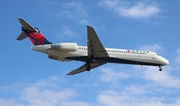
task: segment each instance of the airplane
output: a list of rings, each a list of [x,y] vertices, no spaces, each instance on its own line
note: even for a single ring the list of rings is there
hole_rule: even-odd
[[[85,64],[76,69],[71,71],[66,75],[72,75],[87,71],[89,71],[94,68],[96,68],[103,65],[107,63],[112,63],[129,64],[136,65],[157,66],[159,67],[159,71],[162,71],[162,66],[168,65],[169,61],[163,57],[154,52],[145,50],[135,50],[125,49],[109,48],[105,48],[100,40],[93,27],[89,26],[87,26],[87,38],[88,38],[87,42],[87,46],[80,46],[76,43],[70,42],[56,43],[52,43],[45,38],[38,28],[32,26],[24,20],[22,18],[18,18],[18,19],[22,26],[22,32],[17,38],[17,40],[22,40],[28,37],[34,45],[35,46],[31,46],[31,49],[35,51],[41,52],[47,54],[49,59],[51,59],[65,62],[72,61],[80,61],[85,62]]]

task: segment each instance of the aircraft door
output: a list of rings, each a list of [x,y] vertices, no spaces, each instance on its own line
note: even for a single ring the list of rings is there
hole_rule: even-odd
[[[153,54],[152,57],[152,59],[155,59],[155,54]]]

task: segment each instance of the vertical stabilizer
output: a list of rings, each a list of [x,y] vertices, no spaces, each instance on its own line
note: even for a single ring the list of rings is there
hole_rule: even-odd
[[[22,40],[26,38],[27,36],[29,38],[34,45],[40,45],[49,44],[53,44],[51,42],[47,40],[44,36],[39,30],[40,29],[32,27],[29,23],[28,23],[24,20],[20,18],[18,18],[18,19],[22,26],[22,30],[23,32],[18,36],[17,40]]]

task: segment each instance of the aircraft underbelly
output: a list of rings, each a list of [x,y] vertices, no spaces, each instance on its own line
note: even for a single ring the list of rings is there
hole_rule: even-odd
[[[103,62],[106,63],[114,63],[127,64],[142,65],[152,65],[156,66],[160,65],[152,62],[144,61],[138,61],[134,59],[130,59],[118,58],[110,57],[108,58],[94,58],[93,57],[92,62],[103,63]],[[88,59],[88,57],[86,56],[82,56],[78,57],[66,57],[65,59],[73,60],[86,62]]]
[[[129,56],[131,55],[111,55],[110,57],[102,58],[93,57],[92,60],[92,62],[103,63],[101,62],[110,63],[114,63],[127,64],[144,65],[153,65],[158,66],[159,64],[155,62],[149,56],[139,55]],[[48,50],[47,54],[51,56],[57,57],[57,60],[63,61],[66,60],[71,60],[80,61],[87,62],[88,60],[87,53],[85,52],[62,52],[55,50]]]

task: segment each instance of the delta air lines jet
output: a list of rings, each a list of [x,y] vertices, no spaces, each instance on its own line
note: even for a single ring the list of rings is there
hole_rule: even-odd
[[[105,48],[97,35],[95,31],[92,26],[87,26],[87,38],[88,38],[87,42],[87,46],[80,46],[76,43],[65,42],[63,43],[52,43],[45,38],[38,28],[33,27],[24,20],[20,18],[17,20],[19,20],[22,26],[22,32],[17,39],[18,40],[22,40],[28,37],[34,45],[35,46],[31,46],[31,49],[40,52],[47,54],[49,59],[57,60],[66,62],[67,61],[73,61],[71,60],[85,62],[85,64],[78,68],[68,73],[67,75],[72,75],[80,73],[85,71],[89,71],[94,68],[98,67],[107,63],[112,63],[129,64],[140,65],[157,66],[159,67],[159,71],[162,71],[162,66],[169,64],[168,60],[167,60],[161,56],[154,52],[143,50],[137,50],[121,49],[109,48]]]

